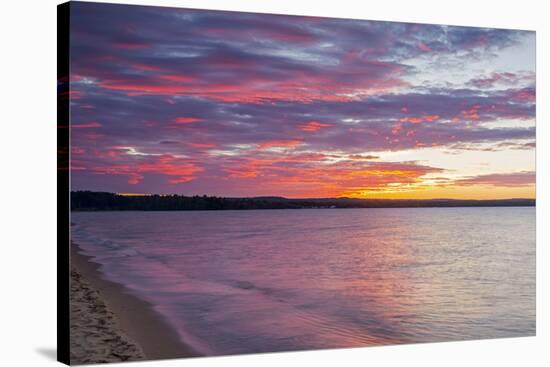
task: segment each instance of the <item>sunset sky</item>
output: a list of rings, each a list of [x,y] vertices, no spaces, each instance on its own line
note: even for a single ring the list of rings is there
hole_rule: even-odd
[[[201,194],[233,197],[254,196],[397,198],[533,198],[535,194],[535,32],[525,31],[210,11],[72,2],[71,7],[71,189],[132,193]]]

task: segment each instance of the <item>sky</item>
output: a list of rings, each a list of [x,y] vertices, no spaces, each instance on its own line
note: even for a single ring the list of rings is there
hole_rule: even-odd
[[[72,2],[70,51],[71,175],[72,190],[244,197],[262,196],[307,197],[499,199],[505,198],[535,198],[535,32],[527,31],[357,20]]]

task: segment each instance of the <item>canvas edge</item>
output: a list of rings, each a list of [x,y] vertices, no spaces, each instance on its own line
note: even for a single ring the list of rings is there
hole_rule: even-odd
[[[57,360],[62,363],[70,365],[70,308],[69,300],[70,294],[70,245],[69,240],[70,222],[69,199],[70,172],[69,168],[70,162],[70,103],[69,84],[69,72],[70,60],[69,55],[70,1],[57,5],[57,81],[58,85],[57,102]]]

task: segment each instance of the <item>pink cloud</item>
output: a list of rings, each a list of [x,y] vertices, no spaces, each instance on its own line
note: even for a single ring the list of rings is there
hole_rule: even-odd
[[[511,95],[511,99],[514,101],[519,102],[530,102],[534,103],[536,100],[536,92],[534,88],[526,88],[518,91]]]
[[[138,42],[115,42],[114,44],[113,42],[113,47],[120,49],[125,49],[130,50],[141,49],[149,47],[147,44]]]
[[[177,74],[164,74],[159,76],[160,79],[166,80],[174,82],[182,82],[182,83],[186,82],[190,82],[196,80],[194,77],[181,74],[175,75]]]
[[[421,41],[419,41],[416,46],[418,49],[424,52],[430,52],[433,50],[430,47],[423,42]]]
[[[324,128],[334,126],[333,124],[323,123],[321,123],[317,121],[310,121],[305,123],[300,126],[300,129],[305,132],[316,132]]]
[[[71,124],[71,128],[98,128],[103,126],[100,123],[96,122],[90,122],[88,123],[83,123],[75,124]]]
[[[199,118],[189,117],[178,117],[173,121],[178,124],[190,124],[202,121],[203,120]]]
[[[203,149],[211,149],[216,147],[216,144],[210,143],[189,143],[190,146],[194,148]]]
[[[138,70],[145,71],[158,71],[162,70],[160,67],[153,65],[144,64],[140,63],[135,63],[130,66]]]
[[[479,105],[473,105],[473,106],[466,110],[461,111],[461,115],[462,114],[464,118],[474,121],[476,121],[480,119],[479,110],[480,112],[481,106]]]
[[[265,149],[277,147],[278,148],[289,148],[294,147],[303,143],[303,142],[304,141],[295,139],[293,140],[276,140],[268,141],[258,144],[258,149],[262,150]]]
[[[202,172],[203,168],[199,167],[193,162],[187,159],[179,158],[169,154],[164,155],[152,157],[136,157],[134,162],[127,162],[125,163],[95,166],[91,168],[93,172],[97,174],[114,175],[119,175],[128,176],[128,183],[134,185],[138,184],[145,178],[143,174],[150,173],[155,173],[165,175],[169,177],[168,184],[177,184],[190,182],[196,178],[196,174]]]

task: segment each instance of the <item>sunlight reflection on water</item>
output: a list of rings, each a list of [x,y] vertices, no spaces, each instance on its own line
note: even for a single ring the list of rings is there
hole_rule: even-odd
[[[95,257],[106,277],[127,286],[137,295],[152,303],[179,332],[184,340],[206,354],[225,354],[358,346],[382,344],[455,340],[535,335],[535,208],[407,208],[403,209],[367,209],[164,212],[72,212],[73,239],[80,244],[86,254]]]

